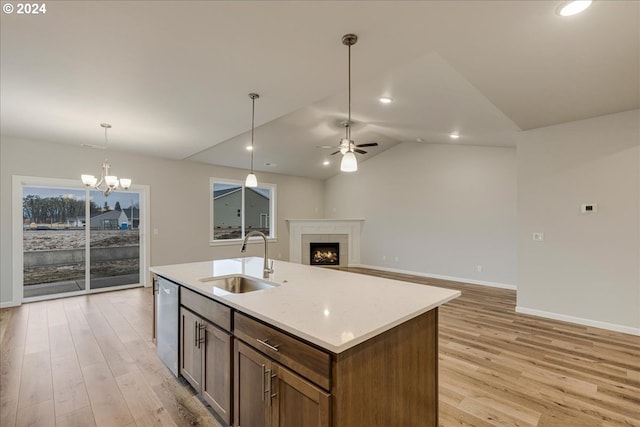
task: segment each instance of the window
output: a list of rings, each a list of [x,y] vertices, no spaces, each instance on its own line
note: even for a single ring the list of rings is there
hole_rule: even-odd
[[[272,184],[263,184],[255,188],[246,188],[241,181],[224,180],[211,177],[210,181],[211,201],[211,233],[210,237],[211,243],[234,242],[243,239],[245,235],[251,231],[259,231],[265,234],[270,239],[276,239],[276,230],[275,226],[276,186]]]

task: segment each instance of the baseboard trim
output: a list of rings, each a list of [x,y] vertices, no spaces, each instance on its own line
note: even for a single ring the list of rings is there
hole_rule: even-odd
[[[520,306],[516,306],[515,312],[519,313],[536,316],[549,319],[563,321],[607,330],[624,333],[637,336],[640,336],[640,328],[636,328],[588,319],[550,312],[543,311]]]
[[[516,285],[484,281],[459,277],[441,275],[419,272],[415,271],[398,269],[371,265],[359,264],[350,264],[349,267],[357,267],[403,274],[408,274],[422,277],[448,280],[470,284],[506,289],[513,290],[517,290]]]
[[[16,307],[22,304],[19,303],[14,301],[10,301],[6,302],[0,303],[0,309],[15,307]]]

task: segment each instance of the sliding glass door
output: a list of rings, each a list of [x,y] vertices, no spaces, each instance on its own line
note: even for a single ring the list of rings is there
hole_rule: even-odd
[[[115,192],[106,197],[100,192],[96,191],[90,191],[91,200],[95,203],[102,206],[102,212],[91,216],[89,232],[90,261],[89,265],[90,277],[89,289],[95,289],[108,288],[118,286],[136,284],[140,282],[140,273],[139,194],[130,192]]]
[[[86,247],[85,221],[86,215],[86,191],[66,188],[44,187],[25,187],[23,189],[23,297],[27,298],[70,293],[84,290],[86,271],[85,255]]]
[[[37,300],[109,289],[135,286],[144,282],[141,236],[141,193],[134,190],[112,193],[105,197],[101,192],[62,186],[22,185],[22,218],[23,300]]]

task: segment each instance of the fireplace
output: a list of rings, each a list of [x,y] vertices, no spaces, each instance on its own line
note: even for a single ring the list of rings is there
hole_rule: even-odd
[[[339,242],[310,242],[310,265],[323,266],[340,266],[340,255],[339,250],[340,246]]]

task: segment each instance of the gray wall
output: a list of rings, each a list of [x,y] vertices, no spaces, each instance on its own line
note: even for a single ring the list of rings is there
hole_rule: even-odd
[[[187,161],[171,161],[124,153],[110,152],[110,160],[114,171],[132,177],[134,184],[150,185],[150,230],[158,229],[158,235],[150,235],[151,265],[160,265],[241,256],[238,245],[222,246],[209,246],[209,177],[244,180],[247,170],[220,167]],[[61,144],[50,144],[16,139],[2,135],[0,142],[0,304],[7,305],[14,300],[12,293],[12,271],[14,267],[12,253],[11,205],[12,175],[38,176],[51,178],[78,179],[82,173],[98,173],[104,155],[103,151]],[[259,182],[269,182],[277,185],[277,227],[278,241],[270,246],[270,255],[274,258],[288,259],[289,250],[288,246],[289,238],[285,218],[319,218],[323,210],[323,182],[316,180],[257,172]],[[247,248],[247,255],[259,255],[262,249],[261,245],[253,244]]]
[[[518,307],[519,311],[632,332],[640,334],[640,109],[627,112],[523,132],[518,138]],[[584,203],[598,203],[598,212],[593,214],[580,214],[580,206]],[[545,241],[533,241],[532,232],[544,232]]]
[[[325,181],[325,215],[330,218],[364,218],[361,259],[363,264],[394,270],[407,271],[459,279],[480,283],[516,286],[516,149],[509,148],[402,143],[361,164],[355,174],[341,174]]]

